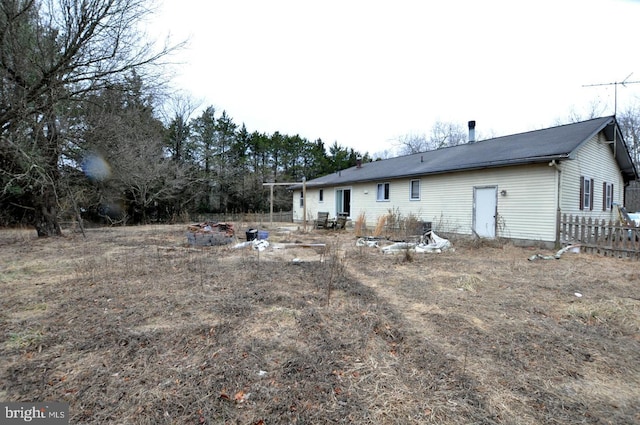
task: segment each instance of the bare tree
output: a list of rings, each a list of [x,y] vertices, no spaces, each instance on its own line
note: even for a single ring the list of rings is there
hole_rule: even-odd
[[[166,108],[164,120],[168,123],[169,132],[168,137],[168,147],[174,160],[179,162],[188,159],[194,159],[188,157],[193,156],[192,150],[194,150],[193,146],[189,146],[191,135],[190,121],[195,111],[200,107],[201,103],[189,96],[184,94],[176,94],[171,96],[166,104]]]
[[[404,155],[412,154],[462,144],[467,142],[467,132],[462,125],[451,122],[436,121],[432,127],[429,136],[422,134],[409,134],[399,137],[397,145],[399,154]]]
[[[407,155],[426,151],[431,150],[429,142],[426,135],[422,134],[411,133],[399,137],[396,144],[399,155]]]
[[[161,206],[165,210],[171,205],[172,212],[176,212],[175,204],[179,204],[178,199],[188,182],[189,170],[188,164],[169,155],[166,149],[165,140],[167,131],[160,120],[155,117],[153,92],[147,92],[141,78],[134,74],[122,83],[101,91],[98,95],[92,96],[77,121],[77,126],[82,128],[81,137],[84,142],[83,150],[94,164],[92,170],[87,168],[93,165],[84,162],[85,172],[94,182],[98,196],[93,206],[104,204],[123,204],[128,208],[126,212],[138,222],[147,222],[151,211],[159,212]]]
[[[150,66],[172,51],[167,47],[155,48],[153,44],[142,39],[137,23],[150,12],[147,0],[0,0],[0,136],[3,147],[0,154],[3,167],[0,176],[2,187],[0,197],[19,197],[21,205],[32,212],[32,220],[39,236],[61,235],[61,231],[58,221],[61,176],[60,165],[65,146],[81,143],[70,139],[74,133],[65,127],[65,116],[71,115],[88,94],[107,87],[133,69],[143,76],[152,71]]]
[[[429,142],[433,149],[437,149],[445,147],[455,146],[466,143],[468,138],[468,133],[462,125],[456,123],[450,122],[436,121],[432,127],[430,140]]]
[[[554,123],[556,125],[561,125],[569,123],[575,123],[591,119],[597,118],[601,116],[605,113],[606,109],[606,105],[602,103],[601,99],[593,99],[586,107],[583,111],[579,111],[573,106],[566,118],[562,119],[556,119]]]
[[[640,105],[636,104],[618,114],[617,118],[625,141],[636,167],[640,164]]]

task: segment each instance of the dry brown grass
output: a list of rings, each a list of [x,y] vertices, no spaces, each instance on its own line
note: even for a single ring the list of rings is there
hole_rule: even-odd
[[[365,236],[366,226],[366,214],[365,212],[361,212],[356,219],[354,223],[354,232],[356,236]]]
[[[29,232],[0,231],[0,365],[0,401],[67,401],[71,407],[71,423],[199,424],[347,423],[522,424],[638,424],[640,376],[640,311],[638,262],[585,255],[566,254],[560,260],[528,262],[531,250],[507,246],[457,244],[454,253],[414,255],[412,263],[372,248],[356,249],[351,232],[315,231],[307,234],[281,233],[271,228],[272,241],[325,242],[329,250],[280,247],[261,252],[220,247],[197,249],[185,247],[184,225],[88,230],[87,239],[74,235],[59,239],[36,239]]]
[[[386,224],[387,219],[387,215],[383,215],[379,217],[375,228],[373,234],[374,237],[378,237],[381,236]]]

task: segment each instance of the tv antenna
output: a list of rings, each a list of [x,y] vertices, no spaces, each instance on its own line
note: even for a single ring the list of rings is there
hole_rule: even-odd
[[[581,87],[590,87],[605,86],[609,86],[614,85],[614,116],[617,116],[617,88],[619,84],[625,87],[630,84],[636,84],[640,83],[640,81],[627,81],[633,73],[632,71],[625,79],[621,81],[617,81],[609,83],[603,83],[584,85]]]

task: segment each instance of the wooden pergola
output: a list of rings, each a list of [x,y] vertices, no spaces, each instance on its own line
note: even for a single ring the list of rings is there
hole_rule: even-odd
[[[273,225],[273,208],[274,190],[274,186],[290,186],[296,183],[294,182],[279,183],[271,182],[263,183],[263,186],[270,186],[270,224]],[[303,221],[304,231],[306,231],[307,224],[306,213],[306,178],[302,177],[303,192]]]

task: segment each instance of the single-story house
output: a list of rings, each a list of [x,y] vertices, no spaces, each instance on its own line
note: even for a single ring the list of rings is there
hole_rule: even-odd
[[[639,176],[625,144],[615,117],[608,116],[575,123],[480,141],[473,140],[475,122],[469,122],[470,141],[466,144],[362,164],[305,182],[292,186],[294,221],[302,221],[306,210],[307,220],[313,220],[319,212],[329,212],[333,217],[342,212],[354,219],[364,212],[367,225],[375,225],[380,216],[396,210],[405,218],[409,215],[432,224],[434,231],[472,235],[488,238],[508,238],[515,242],[559,244],[560,216],[566,214],[616,221],[618,214],[615,205],[624,205],[625,186]]]

